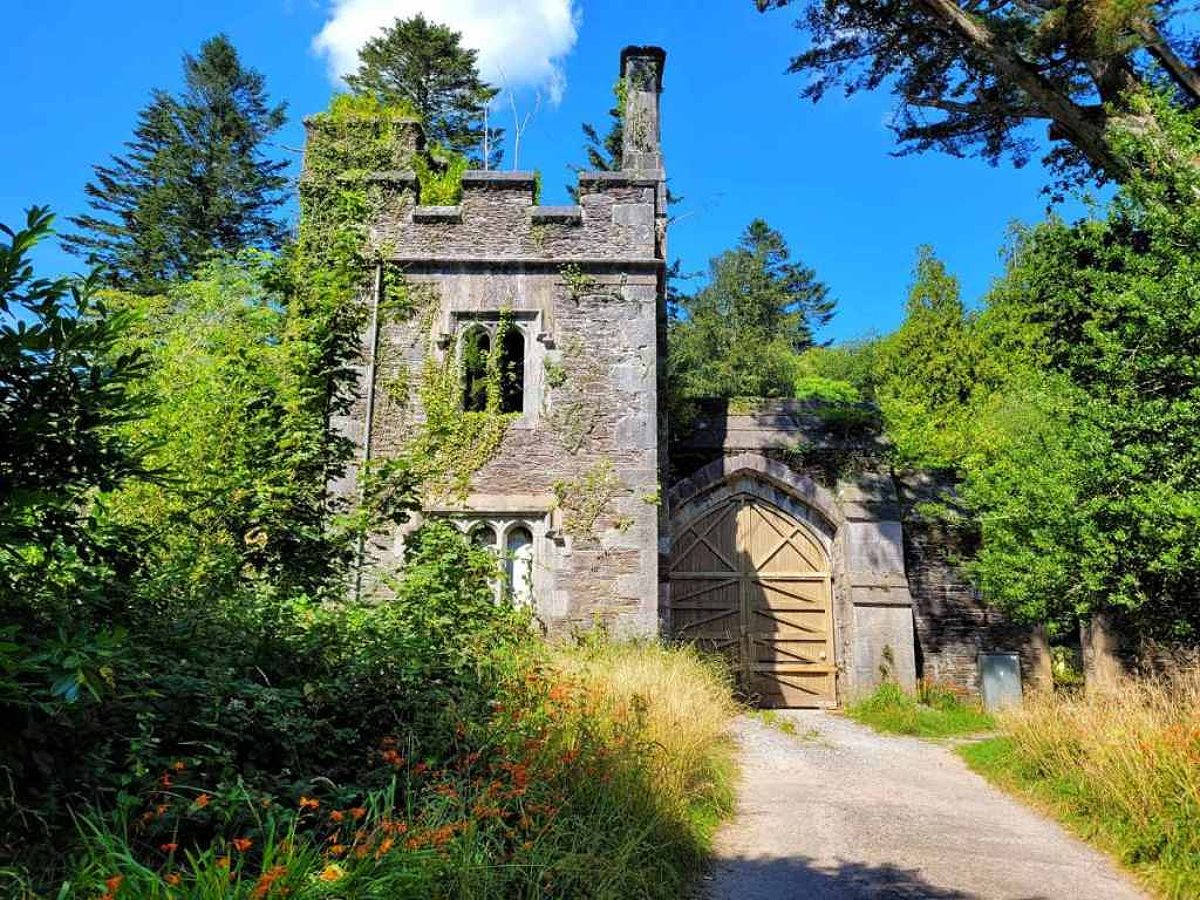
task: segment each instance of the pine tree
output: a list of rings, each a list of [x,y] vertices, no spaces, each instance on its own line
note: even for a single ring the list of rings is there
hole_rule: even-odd
[[[478,72],[477,51],[461,46],[461,34],[446,26],[432,23],[419,14],[409,19],[399,19],[361,48],[359,70],[344,79],[354,93],[374,95],[384,102],[402,101],[410,104],[422,118],[427,136],[431,141],[454,151],[482,158],[485,134],[484,117],[486,109],[499,91],[482,80]],[[499,163],[502,129],[487,128],[489,163]]]
[[[117,287],[142,292],[155,292],[190,272],[214,252],[233,252],[248,246],[275,248],[283,237],[283,227],[274,214],[284,201],[286,161],[269,159],[263,145],[285,122],[285,104],[270,105],[261,74],[243,66],[232,43],[222,34],[203,42],[198,56],[184,55],[185,88],[178,96],[156,89],[149,104],[142,109],[126,154],[115,156],[110,164],[94,166],[95,178],[84,187],[92,212],[69,220],[79,231],[64,238],[66,249],[107,270],[106,280]]]
[[[710,261],[709,283],[693,296],[679,296],[670,333],[670,364],[674,390],[681,398],[792,396],[797,354],[814,345],[814,331],[832,318],[834,305],[826,286],[816,279],[814,271],[792,260],[783,236],[761,219],[751,222],[736,246]]]
[[[800,94],[815,101],[829,92],[889,90],[897,100],[893,128],[902,152],[944,151],[955,156],[979,155],[993,164],[1006,156],[1023,166],[1040,147],[1033,126],[1046,128],[1054,147],[1045,159],[1069,180],[1093,177],[1125,183],[1140,170],[1136,160],[1126,159],[1128,136],[1157,134],[1160,154],[1169,138],[1158,119],[1140,100],[1147,92],[1169,95],[1177,109],[1191,111],[1200,107],[1200,70],[1195,63],[1197,41],[1191,7],[1171,2],[1125,2],[1121,0],[948,0],[754,0],[760,9],[789,7],[806,43],[789,68],[807,78]]]

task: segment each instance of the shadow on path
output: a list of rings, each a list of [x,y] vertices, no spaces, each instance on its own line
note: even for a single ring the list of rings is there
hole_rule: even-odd
[[[933,885],[916,869],[907,869],[889,864],[871,865],[840,859],[835,867],[815,865],[811,859],[800,856],[787,858],[724,858],[716,860],[697,895],[708,900],[786,900],[793,897],[808,900],[982,900],[986,895]],[[1032,894],[1010,900],[1049,900],[1048,895]]]

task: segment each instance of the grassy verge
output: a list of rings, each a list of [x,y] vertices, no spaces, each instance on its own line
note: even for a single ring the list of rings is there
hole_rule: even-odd
[[[999,718],[1002,736],[958,749],[973,770],[1053,815],[1086,840],[1113,855],[1164,898],[1200,897],[1200,672],[1167,681],[1131,683],[1111,692],[1028,698],[1025,704]]]
[[[871,695],[846,707],[846,714],[852,719],[882,732],[932,738],[937,738],[976,733],[990,730],[995,727],[994,719],[976,703],[962,698],[947,688],[928,682],[920,684],[915,694],[910,694],[893,682],[885,682]]]
[[[459,752],[434,764],[409,758],[401,741],[384,740],[376,757],[394,771],[389,785],[350,806],[313,792],[290,808],[247,791],[195,796],[173,789],[154,790],[129,816],[85,819],[72,879],[52,894],[60,898],[158,898],[529,897],[677,897],[705,858],[713,830],[732,807],[734,763],[726,726],[736,711],[725,677],[693,652],[652,643],[623,644],[597,639],[569,647],[538,645],[513,664],[485,721],[459,723]],[[194,838],[186,843],[161,834],[147,842],[145,823],[169,817]],[[189,818],[203,821],[208,839],[196,842]],[[227,813],[221,819],[210,815],[217,806]]]

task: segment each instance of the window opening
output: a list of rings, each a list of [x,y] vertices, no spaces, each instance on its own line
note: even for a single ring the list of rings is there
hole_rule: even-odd
[[[470,412],[483,412],[487,411],[488,393],[488,360],[491,349],[491,337],[485,328],[477,326],[468,329],[464,332],[462,340],[463,410]]]
[[[506,542],[506,568],[507,582],[513,602],[518,605],[526,605],[532,602],[533,542],[531,531],[523,526],[517,526],[509,531]]]
[[[522,413],[524,406],[524,384],[525,338],[524,333],[520,328],[513,326],[504,333],[499,351],[500,397],[500,412],[505,413]]]
[[[470,529],[469,536],[470,543],[474,546],[495,551],[496,547],[496,535],[494,529],[489,525],[485,523],[479,523]]]

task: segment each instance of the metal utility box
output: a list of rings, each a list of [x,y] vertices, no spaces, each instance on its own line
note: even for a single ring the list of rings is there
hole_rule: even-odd
[[[979,665],[982,698],[985,708],[990,711],[1020,704],[1022,696],[1019,656],[1015,652],[982,653],[979,658]]]

